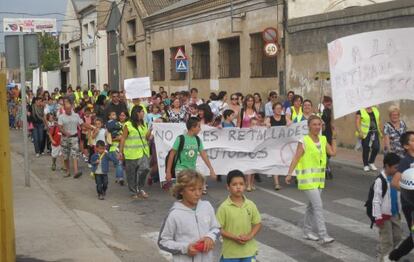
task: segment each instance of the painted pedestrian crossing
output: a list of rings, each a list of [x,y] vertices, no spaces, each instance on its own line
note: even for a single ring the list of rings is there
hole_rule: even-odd
[[[349,207],[360,210],[360,211],[364,211],[364,215],[365,213],[365,209],[364,205],[365,203],[363,201],[354,199],[352,198],[342,198],[344,199],[339,199],[332,201],[335,203],[341,204],[341,205]]]
[[[331,211],[324,210],[324,217],[326,222],[332,225],[336,226],[353,233],[358,234],[378,241],[378,234],[376,229],[371,229],[368,223],[363,223],[347,217],[330,212]],[[306,206],[295,207],[290,209],[301,214],[305,214],[306,210]],[[368,221],[368,217],[364,216],[364,220]]]
[[[302,229],[282,219],[280,219],[264,213],[262,216],[262,224],[266,227],[272,230],[296,240],[307,246],[310,246],[314,248],[318,251],[332,257],[342,261],[351,262],[358,262],[373,261],[373,258],[364,253],[358,251],[338,242],[337,241],[331,244],[322,246],[322,245],[316,242],[307,240],[304,239]]]
[[[282,252],[274,248],[262,243],[258,241],[257,240],[258,245],[259,253],[257,257],[257,260],[262,262],[273,261],[276,257],[278,262],[297,262],[297,260],[296,260]],[[158,238],[159,232],[152,232],[144,235],[142,236],[145,238],[156,245],[157,245]],[[172,255],[169,253],[159,249],[159,253],[160,253],[162,257],[164,257],[166,261],[172,261]],[[218,251],[216,255],[217,257],[219,256]]]
[[[273,231],[300,242],[305,246],[315,249],[316,251],[341,261],[350,262],[357,262],[374,261],[373,257],[358,250],[336,241],[334,243],[327,245],[322,245],[317,242],[306,240],[303,237],[303,232],[301,228],[291,223],[263,212],[262,217],[263,230],[267,229]],[[274,258],[278,258],[277,261],[284,262],[292,262],[299,261],[290,256],[277,248],[258,241],[259,252],[258,257],[258,261],[274,261]],[[344,224],[343,229],[355,234],[361,235],[357,230],[364,230],[362,227],[370,229],[368,225],[333,213],[329,213],[325,216],[329,219],[328,223],[332,222],[332,219],[339,219],[339,221],[336,225]],[[157,246],[158,232],[151,232],[142,236]],[[172,255],[159,249],[159,253],[165,258],[165,261],[172,261]],[[302,213],[304,207],[291,208],[297,212]],[[356,226],[357,229],[350,230],[352,226]],[[367,237],[374,238],[371,235]],[[219,256],[218,252],[215,257]],[[298,260],[303,262],[303,259]]]

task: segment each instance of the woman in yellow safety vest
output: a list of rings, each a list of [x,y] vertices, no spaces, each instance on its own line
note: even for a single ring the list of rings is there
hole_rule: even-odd
[[[381,129],[380,114],[376,106],[368,107],[364,109],[359,110],[356,114],[356,123],[357,133],[361,141],[363,151],[362,155],[364,167],[364,171],[367,172],[371,170],[376,171],[377,169],[374,163],[377,155],[380,149],[380,138],[382,135]]]
[[[132,198],[148,198],[148,194],[143,190],[149,170],[150,150],[148,141],[151,137],[151,133],[147,125],[144,121],[145,116],[143,108],[137,105],[132,108],[130,120],[125,123],[120,144],[120,158],[124,160],[127,179],[129,190],[133,193]]]
[[[304,238],[309,240],[316,241],[320,240],[324,244],[330,243],[335,240],[328,235],[323,214],[323,207],[321,197],[322,190],[325,186],[325,172],[327,160],[326,154],[332,156],[336,155],[336,135],[334,130],[332,145],[328,144],[325,136],[320,135],[322,127],[322,120],[317,115],[311,115],[308,120],[309,133],[303,137],[303,140],[299,141],[295,154],[289,168],[288,174],[285,180],[287,184],[291,183],[293,170],[295,169],[298,183],[298,189],[305,193],[309,201],[306,211],[304,221]],[[317,234],[313,233],[313,228],[317,228]]]
[[[302,108],[303,98],[299,95],[294,95],[293,100],[292,98],[293,104],[294,105],[286,109],[285,115],[294,123],[300,122],[302,121],[303,113]]]

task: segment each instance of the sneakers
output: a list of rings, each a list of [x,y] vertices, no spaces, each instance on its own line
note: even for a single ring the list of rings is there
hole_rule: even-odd
[[[276,184],[274,188],[276,191],[279,191],[281,188],[282,187],[278,184]]]
[[[99,200],[104,200],[104,195],[103,194],[99,194],[98,197]]]
[[[36,157],[39,158],[40,156],[39,152],[38,154],[37,152]]]
[[[374,171],[377,171],[377,169],[375,165],[373,164],[375,163],[370,163],[369,166],[370,169]]]
[[[370,167],[368,166],[364,166],[363,170],[366,172],[370,171]]]
[[[319,237],[312,233],[307,233],[304,235],[304,239],[310,240],[313,241],[318,241],[319,239]]]
[[[328,237],[324,237],[321,241],[321,244],[328,244],[334,242],[335,240],[334,238],[327,236]]]

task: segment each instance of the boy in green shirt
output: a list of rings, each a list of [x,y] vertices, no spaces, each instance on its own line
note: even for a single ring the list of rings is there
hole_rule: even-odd
[[[244,191],[246,187],[245,175],[240,170],[233,170],[228,173],[227,178],[227,188],[230,194],[228,198],[222,203],[218,209],[216,216],[218,221],[221,226],[221,234],[223,238],[222,254],[220,262],[252,262],[256,261],[257,247],[256,241],[254,239],[261,227],[261,216],[255,204],[244,196]]]
[[[184,143],[181,151],[179,150],[180,144],[180,137],[177,137],[175,141],[167,162],[166,177],[167,182],[172,180],[172,175],[173,163],[177,153],[179,153],[176,160],[176,164],[174,168],[175,173],[177,174],[181,171],[187,169],[196,170],[196,163],[198,155],[199,154],[209,169],[210,171],[210,175],[214,180],[216,177],[216,175],[201,141],[197,136],[201,130],[200,119],[196,117],[190,117],[186,123],[186,125],[188,132],[184,135]]]

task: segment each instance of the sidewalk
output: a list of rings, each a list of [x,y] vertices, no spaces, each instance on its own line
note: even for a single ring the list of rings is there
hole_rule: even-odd
[[[119,258],[95,235],[73,211],[68,209],[55,195],[53,191],[33,173],[31,175],[31,187],[24,187],[24,178],[23,161],[22,157],[12,152],[12,166],[13,184],[16,237],[16,249],[17,261],[34,261],[38,262],[47,261],[62,261],[91,262],[95,261],[120,262]]]
[[[335,164],[344,165],[356,168],[361,170],[361,172],[363,168],[362,157],[362,151],[356,151],[352,149],[350,149],[338,147],[337,149],[337,153],[336,157],[332,158],[330,161]],[[379,154],[376,158],[375,164],[379,171],[381,169],[383,165],[383,154]]]

